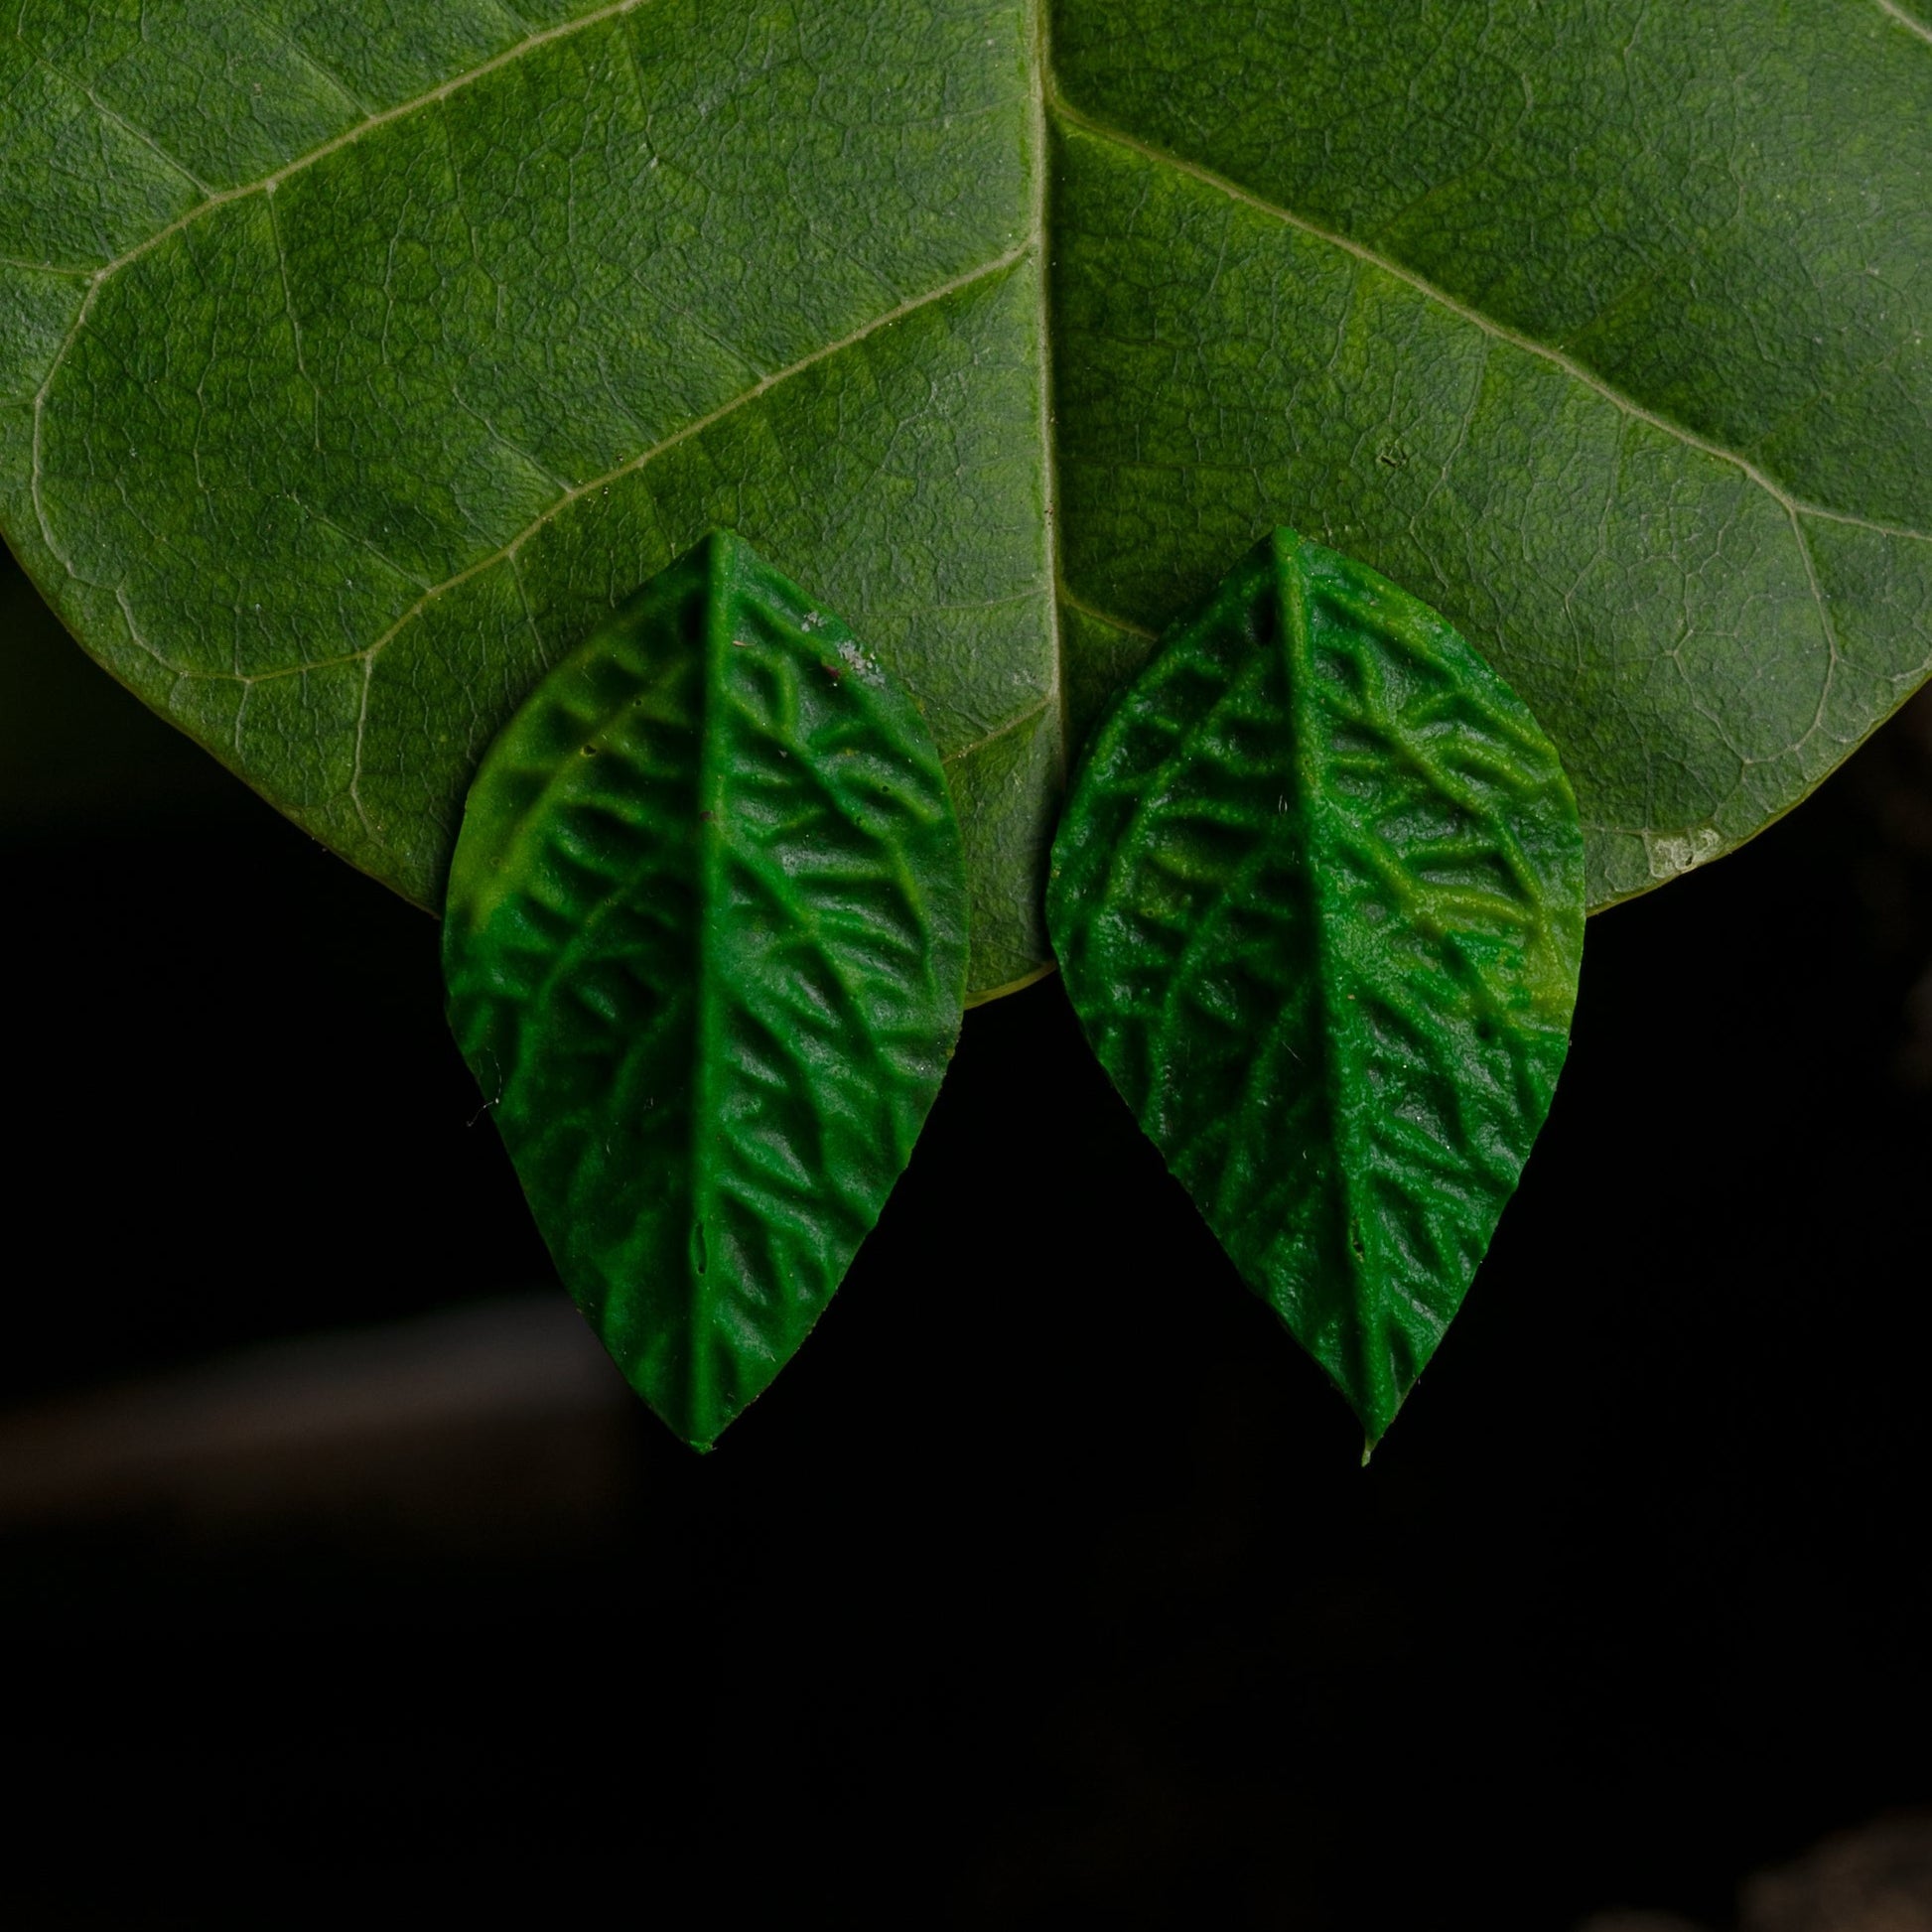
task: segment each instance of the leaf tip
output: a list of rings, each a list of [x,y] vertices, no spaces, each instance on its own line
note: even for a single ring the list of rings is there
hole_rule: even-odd
[[[1292,561],[1302,549],[1307,541],[1299,531],[1285,523],[1275,527],[1263,541],[1263,547],[1270,552],[1278,563],[1285,564]]]

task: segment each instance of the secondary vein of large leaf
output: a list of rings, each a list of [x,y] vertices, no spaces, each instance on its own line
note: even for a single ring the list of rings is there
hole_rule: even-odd
[[[1851,525],[1885,536],[1932,543],[1932,533],[1867,517],[1799,498],[1743,454],[1703,436],[1619,390],[1585,363],[1555,347],[1500,323],[1434,284],[1398,260],[1260,196],[1234,180],[1094,117],[1055,94],[1051,110],[1070,125],[1190,178],[1298,231],[1328,244],[1399,281],[1493,338],[1557,367],[1621,410],[1684,445],[1733,467],[1780,505],[1792,517],[1804,516]]]
[[[112,260],[90,271],[62,269],[53,264],[23,264],[57,273],[87,274],[98,284],[213,209],[259,193],[270,193],[282,183],[381,127],[448,98],[488,75],[517,63],[539,49],[635,11],[649,0],[616,0],[597,11],[538,32],[422,93],[366,116],[344,131],[255,180],[220,190],[205,191],[201,202]],[[203,186],[184,165],[162,152],[146,132],[128,122],[83,88],[96,110],[126,128],[198,189]]]
[[[1908,14],[1893,0],[1877,0],[1878,7],[1895,22],[1925,41],[1932,44],[1932,28]]]
[[[342,661],[361,660],[366,668],[349,789],[350,800],[371,837],[382,843],[360,803],[358,791],[369,689],[374,663],[388,643],[445,594],[473,578],[506,561],[512,564],[525,544],[573,503],[642,470],[673,449],[704,432],[785,382],[914,313],[1016,265],[1035,249],[1031,236],[1004,253],[902,303],[759,381],[616,468],[567,490],[505,543],[439,584],[433,585],[366,648]],[[296,675],[307,666],[274,675]],[[1017,718],[998,729],[1011,729]]]

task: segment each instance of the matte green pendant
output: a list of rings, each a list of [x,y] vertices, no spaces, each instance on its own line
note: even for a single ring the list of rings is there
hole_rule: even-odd
[[[471,789],[449,888],[444,953],[452,1028],[488,1103],[564,1280],[636,1390],[683,1439],[706,1448],[776,1375],[824,1309],[900,1173],[940,1083],[960,1027],[967,961],[965,874],[958,829],[935,749],[913,704],[851,632],[735,537],[716,532],[660,574],[544,678],[490,749]]]
[[[1252,550],[1197,614],[1174,628],[1103,722],[1080,770],[1054,848],[1047,916],[1070,996],[1096,1052],[1236,1264],[1356,1408],[1372,1443],[1383,1434],[1458,1308],[1548,1109],[1566,1052],[1584,937],[1584,857],[1575,801],[1553,747],[1509,688],[1438,615],[1375,573],[1283,529]]]

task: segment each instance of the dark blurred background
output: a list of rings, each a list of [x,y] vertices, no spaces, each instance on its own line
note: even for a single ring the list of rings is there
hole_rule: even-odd
[[[1592,922],[1574,1049],[1553,1116],[1462,1317],[1369,1469],[1349,1414],[1238,1280],[1089,1059],[1055,982],[975,1014],[912,1168],[819,1331],[772,1391],[702,1460],[636,1407],[563,1299],[441,1019],[435,927],[291,828],[85,661],[8,563],[0,579],[0,829],[10,900],[4,963],[12,1152],[0,1398],[0,1731],[12,1769],[0,1908],[19,1927],[293,1926],[415,1909],[442,1923],[591,1923],[614,1887],[639,1917],[809,1910],[834,1922],[978,1927],[1570,1928],[1582,1924],[1865,1932],[1846,1905],[1778,1919],[1775,1867],[1869,1820],[1922,1856],[1932,1786],[1927,1358],[1932,1338],[1932,708],[1908,709],[1808,804],[1736,857]]]

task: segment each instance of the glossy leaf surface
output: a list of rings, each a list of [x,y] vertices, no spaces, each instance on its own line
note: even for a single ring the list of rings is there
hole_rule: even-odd
[[[1099,1057],[1243,1273],[1356,1407],[1372,1442],[1383,1434],[1459,1305],[1546,1114],[1566,1052],[1584,936],[1583,851],[1574,799],[1555,752],[1524,706],[1438,615],[1374,573],[1284,530],[1250,553],[1197,616],[1176,628],[1109,714],[1076,780],[1054,851],[1048,913],[1070,996]]]
[[[997,990],[1046,961],[1038,893],[1063,771],[1100,703],[1252,541],[1287,522],[1417,588],[1520,690],[1561,749],[1581,803],[1593,904],[1640,890],[1724,852],[1800,798],[1932,667],[1932,27],[1891,0],[1609,0],[1489,8],[1449,0],[1317,0],[1257,7],[1164,0],[22,0],[0,30],[0,527],[78,636],[119,675],[338,851],[426,905],[438,905],[466,789],[483,748],[536,680],[624,595],[716,524],[735,528],[840,609],[919,700],[952,775],[972,876],[976,989]]]
[[[769,1383],[820,1314],[901,1172],[943,1075],[959,1029],[967,957],[964,859],[940,764],[916,710],[846,628],[730,535],[713,536],[662,573],[545,677],[490,750],[471,793],[453,868],[444,938],[451,1020],[568,1286],[636,1389],[685,1440],[706,1447]]]

